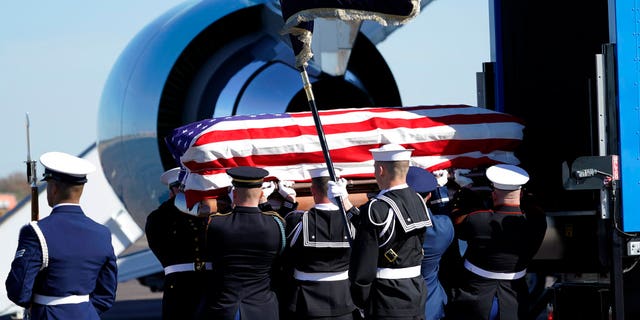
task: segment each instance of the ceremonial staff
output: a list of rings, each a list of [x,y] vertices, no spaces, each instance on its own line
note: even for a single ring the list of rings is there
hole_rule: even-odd
[[[311,85],[305,65],[300,66],[303,85],[311,111],[313,116],[316,129],[329,174],[332,181],[338,182],[330,155],[323,129],[316,104]],[[351,243],[352,239],[349,221],[342,201],[343,200],[336,196],[336,202],[341,211],[349,242]]]
[[[35,221],[39,220],[38,188],[37,183],[36,165],[36,161],[31,159],[30,146],[30,137],[29,130],[30,124],[29,119],[29,115],[30,114],[26,113],[26,122],[27,154],[27,158],[26,162],[27,166],[27,180],[30,184],[31,190],[31,221]]]
[[[375,21],[385,26],[389,24],[393,25],[404,24],[418,15],[420,10],[420,0],[388,0],[384,1],[370,0],[308,0],[304,1],[286,0],[280,0],[281,9],[284,22],[284,32],[289,34],[296,61],[296,67],[300,70],[305,91],[313,117],[331,180],[337,181],[329,153],[306,68],[308,62],[313,55],[311,51],[311,43],[314,24],[314,19],[320,18],[341,20],[347,22],[357,29],[362,21],[367,20]],[[341,200],[336,200],[343,214],[347,231],[349,225],[345,210]]]

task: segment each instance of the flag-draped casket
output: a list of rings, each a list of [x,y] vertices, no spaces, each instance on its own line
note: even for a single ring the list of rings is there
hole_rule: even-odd
[[[440,105],[433,106],[362,108],[327,110],[319,112],[331,158],[335,167],[341,168],[341,176],[350,179],[373,179],[373,160],[369,150],[390,143],[400,144],[413,150],[411,164],[431,171],[449,168],[474,168],[498,163],[519,164],[513,152],[523,138],[523,122],[514,116],[481,108],[464,105]],[[310,180],[308,169],[326,166],[325,161],[311,112],[241,115],[201,120],[175,129],[165,140],[173,155],[188,172],[183,180],[188,205],[197,201],[205,194],[219,187],[228,185],[229,178],[224,171],[228,168],[239,166],[255,166],[267,169],[273,179],[301,182]]]

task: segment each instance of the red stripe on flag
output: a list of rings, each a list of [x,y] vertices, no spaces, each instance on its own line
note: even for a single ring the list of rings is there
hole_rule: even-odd
[[[413,119],[406,119],[375,117],[364,121],[354,122],[349,121],[349,114],[366,112],[364,111],[354,111],[344,112],[333,111],[320,113],[321,122],[323,116],[336,115],[341,115],[345,116],[345,121],[337,124],[323,124],[323,131],[327,135],[351,132],[361,132],[379,129],[380,130],[399,128],[411,128],[415,129],[464,124],[477,124],[481,123],[488,124],[506,122],[521,123],[521,121],[510,115],[498,113],[478,114],[459,114],[429,117],[424,117]],[[317,135],[315,126],[312,121],[308,126],[296,125],[278,126],[278,121],[274,121],[274,126],[267,128],[258,128],[244,127],[236,129],[229,129],[213,130],[201,135],[193,145],[195,147],[215,142],[234,141],[249,139],[264,139],[294,137],[305,135]],[[288,114],[292,118],[303,119],[311,119],[310,112]],[[401,108],[384,108],[384,113],[403,111],[410,111],[404,109],[423,110],[425,108]],[[366,113],[383,113],[382,111],[374,109],[367,109]],[[254,121],[261,122],[265,120],[246,120],[243,124]]]
[[[193,172],[199,172],[213,168],[228,168],[240,166],[256,166],[261,167],[294,165],[304,163],[316,163],[320,164],[325,162],[322,151],[313,151],[315,152],[295,153],[260,154],[253,154],[244,157],[220,158],[206,162],[187,161],[182,164]],[[403,145],[407,148],[415,149],[411,156],[453,155],[476,151],[483,153],[489,153],[495,150],[513,150],[520,142],[519,140],[503,139],[484,139],[482,140],[446,140],[407,144]],[[374,144],[372,145],[362,145],[339,149],[330,149],[330,156],[334,162],[360,162],[371,160],[370,149],[379,147],[383,144]]]

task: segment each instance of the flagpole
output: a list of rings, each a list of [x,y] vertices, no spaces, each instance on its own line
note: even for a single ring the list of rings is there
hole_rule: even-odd
[[[314,121],[316,129],[327,167],[331,180],[338,182],[330,155],[322,125],[316,104],[310,80],[305,65],[300,66],[301,71],[301,75],[304,88]],[[340,197],[336,197],[336,202],[342,214],[343,219],[349,243],[352,243],[351,231],[349,227],[349,222],[344,205]]]

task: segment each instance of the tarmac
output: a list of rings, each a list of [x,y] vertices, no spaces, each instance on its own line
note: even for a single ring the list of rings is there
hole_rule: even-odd
[[[139,283],[137,278],[126,282],[119,283],[116,293],[116,301],[111,309],[103,314],[101,317],[102,320],[161,320],[161,310],[162,292],[153,292],[147,287]],[[9,315],[0,316],[0,320],[10,320],[17,319]]]
[[[137,279],[133,279],[126,282],[119,283],[116,293],[116,301],[113,307],[100,317],[104,320],[161,320],[161,308],[162,292],[153,292],[147,287],[139,283]]]

